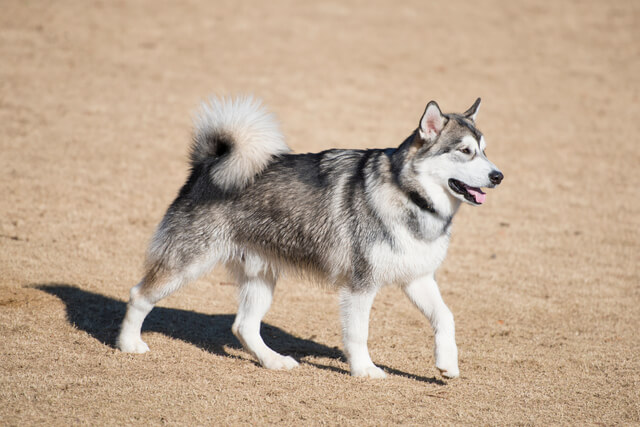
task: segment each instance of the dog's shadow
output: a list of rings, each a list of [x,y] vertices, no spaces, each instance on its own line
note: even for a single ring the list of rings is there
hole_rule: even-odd
[[[173,308],[155,307],[145,319],[142,331],[157,332],[192,344],[213,354],[230,357],[236,357],[229,353],[225,347],[241,349],[241,345],[231,332],[231,327],[235,316],[231,314],[206,314]],[[109,297],[66,284],[50,283],[31,285],[35,288],[57,297],[66,305],[67,320],[75,327],[86,332],[103,344],[113,348],[126,310],[126,303]],[[324,345],[311,340],[294,336],[277,327],[262,322],[261,334],[265,342],[277,352],[294,356],[297,360],[309,356],[344,360],[343,353],[337,348]],[[383,365],[378,365],[389,373],[402,376],[429,383],[445,384],[442,380],[409,374]],[[346,370],[309,361],[302,361],[310,365],[348,375]]]

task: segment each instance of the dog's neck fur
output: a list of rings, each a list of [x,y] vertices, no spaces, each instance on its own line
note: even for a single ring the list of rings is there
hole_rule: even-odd
[[[428,196],[432,206],[437,206],[437,210],[435,207],[433,213],[439,217],[450,221],[457,212],[461,204],[461,201],[452,195],[448,190],[444,189],[439,185],[431,181],[427,182],[423,182],[422,184],[424,191]]]
[[[453,217],[461,204],[460,200],[455,197],[446,189],[431,180],[418,181],[414,172],[412,163],[409,158],[416,154],[409,149],[416,132],[414,132],[401,146],[396,149],[385,150],[388,159],[393,182],[388,183],[401,190],[399,204],[406,204],[410,218],[415,218],[406,224],[419,235],[421,239],[432,240],[439,238],[443,233],[448,233]]]
[[[410,159],[415,153],[416,138],[419,138],[417,129],[396,149],[389,149],[386,152],[390,159],[391,169],[395,182],[413,204],[414,204],[424,212],[441,218],[449,223],[461,204],[460,200],[451,195],[449,191],[432,182],[420,183],[407,177],[406,168],[414,167]]]

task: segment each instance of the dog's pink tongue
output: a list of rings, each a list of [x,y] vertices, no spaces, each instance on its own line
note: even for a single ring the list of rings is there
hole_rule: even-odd
[[[484,203],[484,202],[486,198],[486,194],[481,191],[472,188],[468,188],[467,191],[474,196],[476,203],[480,204]]]

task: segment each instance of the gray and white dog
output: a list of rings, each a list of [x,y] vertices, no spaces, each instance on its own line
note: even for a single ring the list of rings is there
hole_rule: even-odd
[[[453,378],[459,375],[453,315],[441,298],[434,274],[444,258],[449,244],[452,219],[462,202],[480,206],[486,197],[481,187],[496,187],[504,176],[485,156],[485,141],[475,124],[480,98],[464,114],[443,114],[435,101],[429,102],[416,130],[397,148],[361,150],[334,149],[312,154],[291,154],[274,119],[254,98],[212,99],[203,105],[196,118],[190,175],[158,227],[148,250],[143,280],[132,289],[117,345],[123,352],[144,353],[150,349],[141,339],[141,325],[155,303],[222,262],[239,282],[239,307],[232,330],[242,344],[267,369],[292,369],[298,361],[269,349],[260,336],[260,322],[270,307],[277,278],[289,272],[301,273],[306,277],[333,285],[339,289],[344,349],[353,376],[380,378],[386,374],[372,363],[367,346],[369,314],[376,292],[385,285],[397,284],[428,319],[435,331],[435,365],[444,377]]]

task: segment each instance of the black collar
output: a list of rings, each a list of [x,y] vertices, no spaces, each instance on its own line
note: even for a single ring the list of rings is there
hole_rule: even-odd
[[[427,199],[415,191],[410,191],[408,194],[409,199],[421,209],[429,212],[433,214],[437,214],[436,210],[435,210],[431,201]]]

